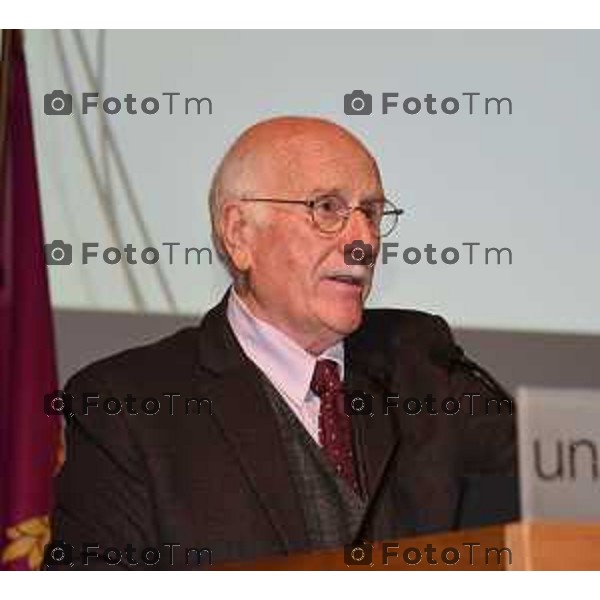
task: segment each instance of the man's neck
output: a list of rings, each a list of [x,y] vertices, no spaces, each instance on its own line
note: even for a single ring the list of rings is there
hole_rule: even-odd
[[[344,336],[330,330],[324,330],[318,333],[304,331],[300,332],[290,326],[288,322],[272,311],[265,309],[257,300],[250,290],[246,289],[238,289],[233,285],[232,290],[250,313],[254,317],[268,324],[277,329],[288,337],[301,347],[307,352],[315,356],[319,356],[326,350],[343,340]]]

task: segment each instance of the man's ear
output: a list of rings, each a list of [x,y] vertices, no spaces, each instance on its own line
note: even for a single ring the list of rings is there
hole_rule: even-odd
[[[239,203],[231,202],[224,205],[221,212],[220,226],[223,244],[236,269],[242,272],[246,271],[250,268],[252,256],[251,249],[251,230],[252,224],[246,215],[244,209]]]

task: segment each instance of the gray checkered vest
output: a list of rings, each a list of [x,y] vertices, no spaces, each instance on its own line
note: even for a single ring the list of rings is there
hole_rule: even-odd
[[[319,446],[268,379],[264,375],[261,379],[264,390],[274,410],[287,456],[288,463],[293,482],[302,507],[307,534],[312,547],[317,548],[338,547],[346,543],[350,543],[356,533],[366,507],[364,500],[354,493],[344,480],[337,475]]]

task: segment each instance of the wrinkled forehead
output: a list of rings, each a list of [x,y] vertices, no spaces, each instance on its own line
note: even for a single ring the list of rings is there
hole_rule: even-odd
[[[260,195],[303,198],[315,192],[326,192],[330,190],[337,190],[350,199],[381,192],[381,184],[379,172],[375,161],[363,145],[356,139],[342,130],[321,128],[320,130],[305,132],[293,135],[281,135],[276,132],[271,136],[253,140],[254,143],[247,145],[238,173],[245,181],[244,189]]]

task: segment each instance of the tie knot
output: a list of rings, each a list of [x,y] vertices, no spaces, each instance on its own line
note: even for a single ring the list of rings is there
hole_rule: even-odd
[[[317,361],[311,382],[310,388],[317,396],[321,397],[326,394],[339,391],[341,383],[338,364],[335,361],[327,359]]]

